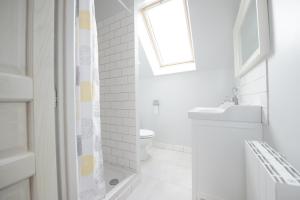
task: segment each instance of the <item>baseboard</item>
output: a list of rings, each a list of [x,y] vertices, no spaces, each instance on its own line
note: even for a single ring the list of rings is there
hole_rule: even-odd
[[[170,144],[164,143],[153,141],[153,146],[157,148],[165,149],[174,151],[188,153],[192,153],[192,148],[187,146],[177,145]]]

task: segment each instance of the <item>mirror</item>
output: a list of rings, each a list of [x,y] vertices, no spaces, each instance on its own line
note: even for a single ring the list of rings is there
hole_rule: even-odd
[[[239,12],[236,21],[234,29],[234,43],[235,65],[235,73],[237,77],[243,76],[245,74],[251,69],[256,66],[259,62],[266,58],[269,52],[269,31],[267,7],[267,0],[242,0],[241,3]]]
[[[254,52],[259,48],[258,33],[257,21],[256,2],[252,0],[245,16],[244,22],[241,27],[240,38],[241,36],[241,44],[242,62],[243,64],[247,61]]]

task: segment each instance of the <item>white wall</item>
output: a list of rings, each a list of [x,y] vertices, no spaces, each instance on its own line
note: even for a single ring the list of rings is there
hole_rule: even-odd
[[[263,123],[265,126],[268,122],[268,95],[267,74],[267,62],[265,61],[259,64],[252,70],[246,74],[242,77],[237,79],[237,85],[239,89],[239,102],[240,104],[251,105],[258,105],[262,106],[263,111],[262,118]]]
[[[269,127],[267,127],[265,135],[267,140],[271,143],[295,165],[300,171],[300,130],[299,126],[300,118],[300,38],[300,25],[299,21],[300,17],[300,0],[287,0],[283,1],[277,0],[269,0],[270,7],[271,27],[273,50],[273,54],[268,61],[269,83]]]
[[[288,0],[284,1],[276,0],[269,0],[270,31],[272,50],[271,56],[268,59],[246,75],[246,80],[250,75],[252,80],[256,80],[246,86],[255,92],[248,96],[242,95],[243,101],[251,104],[260,104],[264,106],[268,105],[268,110],[269,124],[265,124],[264,131],[264,136],[267,142],[274,146],[281,153],[286,156],[289,161],[300,171],[300,131],[299,127],[300,117],[300,88],[299,90],[300,82],[300,26],[299,22],[300,16],[300,1],[296,0]],[[264,103],[265,87],[268,92],[268,97],[267,104]],[[244,93],[250,89],[241,88]],[[265,75],[259,72],[266,71]],[[263,95],[261,99],[259,95]]]
[[[215,106],[221,103],[227,95],[231,95],[231,90],[234,84],[233,71],[232,27],[235,19],[239,4],[238,0],[232,0],[228,1],[220,0],[189,0],[190,11],[195,52],[196,59],[197,71],[163,76],[153,76],[148,61],[141,47],[139,50],[140,73],[139,90],[139,108],[142,128],[153,129],[156,133],[155,140],[159,142],[178,145],[191,146],[191,136],[189,128],[190,121],[187,117],[187,111],[196,106]],[[152,101],[157,98],[160,102],[160,115],[153,115]]]
[[[191,145],[190,122],[187,116],[187,111],[196,106],[215,106],[221,103],[225,97],[230,91],[232,80],[230,70],[223,69],[221,70],[208,70],[171,75],[162,77],[158,77],[140,80],[139,84],[140,88],[140,107],[139,109],[141,121],[141,127],[154,130],[156,132],[156,136],[155,140],[163,143],[189,146]],[[158,99],[160,103],[160,111],[159,115],[153,115],[153,109],[152,102],[154,99]]]

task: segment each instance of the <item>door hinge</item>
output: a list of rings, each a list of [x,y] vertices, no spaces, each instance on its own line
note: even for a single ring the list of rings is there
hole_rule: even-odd
[[[54,89],[54,96],[55,94],[54,99],[54,103],[55,109],[58,105],[58,92],[56,86]]]

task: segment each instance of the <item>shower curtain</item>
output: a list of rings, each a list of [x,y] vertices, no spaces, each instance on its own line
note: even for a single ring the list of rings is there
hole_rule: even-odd
[[[77,149],[78,172],[79,192],[79,200],[96,200],[103,199],[105,195],[105,186],[103,170],[103,158],[101,146],[100,112],[99,81],[98,58],[97,30],[95,17],[94,0],[77,0],[77,7],[78,15],[76,23],[76,52],[77,56],[76,67],[76,121]]]

